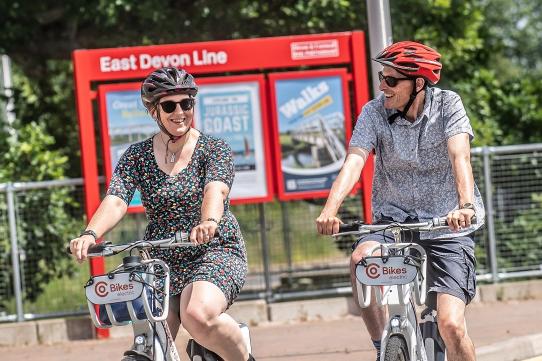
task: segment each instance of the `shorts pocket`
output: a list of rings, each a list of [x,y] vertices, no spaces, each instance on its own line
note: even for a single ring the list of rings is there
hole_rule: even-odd
[[[462,246],[464,255],[465,268],[466,276],[466,288],[464,289],[465,295],[469,297],[467,297],[467,304],[475,297],[476,293],[476,265],[477,263],[473,248],[466,246]]]

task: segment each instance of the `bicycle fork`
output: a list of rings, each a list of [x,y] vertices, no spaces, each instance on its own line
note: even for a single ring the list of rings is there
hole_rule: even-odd
[[[420,329],[417,325],[415,310],[412,304],[392,305],[388,304],[388,308],[390,315],[394,315],[390,318],[382,336],[381,355],[381,359],[384,360],[384,353],[386,349],[388,340],[394,335],[400,335],[405,341],[410,352],[409,359],[415,361],[429,361],[424,345]],[[412,311],[408,309],[412,307]]]

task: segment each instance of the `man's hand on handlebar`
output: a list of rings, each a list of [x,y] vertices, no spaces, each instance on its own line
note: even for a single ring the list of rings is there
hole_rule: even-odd
[[[458,209],[448,213],[447,218],[447,222],[450,229],[457,232],[463,229],[471,227],[473,217],[475,216],[475,211],[472,209]]]
[[[76,259],[81,264],[87,257],[88,248],[92,245],[96,244],[94,238],[90,235],[84,235],[74,239],[72,239],[69,243],[70,252]]]
[[[316,222],[318,233],[325,235],[331,235],[335,234],[339,232],[339,225],[344,223],[338,218],[334,215],[329,215],[322,212],[316,220]]]

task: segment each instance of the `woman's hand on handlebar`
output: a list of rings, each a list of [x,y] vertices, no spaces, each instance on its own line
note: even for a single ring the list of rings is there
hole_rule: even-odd
[[[325,235],[331,235],[335,234],[339,232],[339,225],[344,223],[338,218],[334,215],[329,215],[322,212],[316,220],[316,222],[318,233]]]
[[[85,235],[71,240],[69,244],[71,254],[74,256],[79,263],[82,263],[87,257],[88,248],[92,245],[96,244],[94,237],[90,235]]]
[[[210,242],[215,235],[218,225],[213,221],[205,220],[207,221],[203,221],[191,230],[190,235],[190,241],[195,244],[204,244]]]
[[[470,227],[472,223],[472,219],[475,215],[475,211],[471,209],[459,209],[449,212],[447,218],[447,222],[450,229],[456,232],[466,228]]]

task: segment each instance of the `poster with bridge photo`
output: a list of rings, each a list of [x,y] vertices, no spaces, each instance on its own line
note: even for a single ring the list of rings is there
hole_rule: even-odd
[[[284,200],[319,197],[324,197],[328,194],[332,184],[338,174],[346,156],[346,145],[351,129],[351,125],[348,92],[345,69],[328,69],[324,70],[270,74],[272,93],[272,111],[275,122],[275,144],[276,164],[279,177],[278,182],[279,198]]]
[[[150,137],[160,131],[156,123],[147,112],[141,101],[140,88],[140,83],[124,83],[118,84],[102,85],[98,87],[99,101],[101,120],[101,127],[103,143],[103,153],[106,179],[108,184],[114,170],[121,156],[131,144],[142,141]],[[140,192],[136,191],[129,206],[129,212],[139,212],[144,211],[142,205]]]
[[[270,163],[267,159],[269,146],[265,105],[260,99],[264,99],[264,78],[260,75],[246,75],[215,78],[204,78],[196,79],[199,87],[195,109],[195,127],[204,133],[225,140],[230,146],[234,155],[235,176],[230,195],[233,204],[261,202],[272,200],[272,193],[270,189]]]

